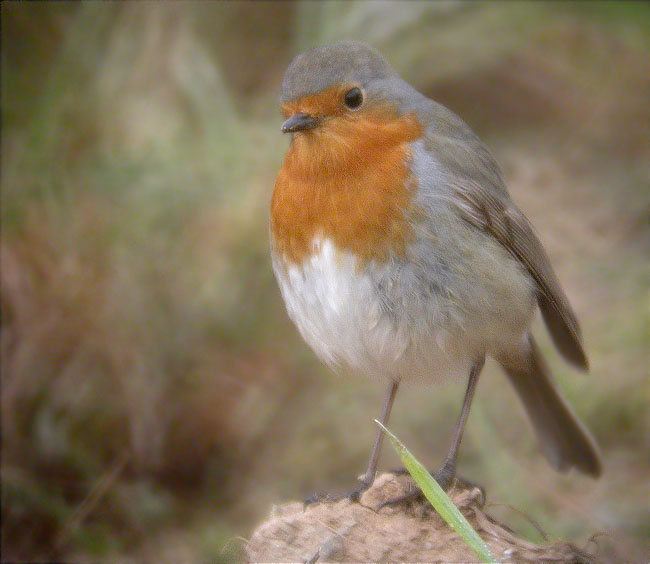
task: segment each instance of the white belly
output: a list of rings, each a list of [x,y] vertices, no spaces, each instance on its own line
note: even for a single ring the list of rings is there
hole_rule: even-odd
[[[396,379],[442,379],[466,376],[477,353],[469,349],[450,323],[448,313],[437,307],[434,299],[423,311],[417,303],[410,309],[408,296],[404,296],[404,307],[395,307],[395,300],[388,309],[376,282],[379,267],[374,267],[373,275],[367,270],[361,271],[354,256],[349,253],[337,250],[329,240],[315,241],[313,254],[300,265],[286,264],[278,257],[273,257],[273,266],[289,314],[303,337],[321,359],[334,368],[341,368],[369,375]]]

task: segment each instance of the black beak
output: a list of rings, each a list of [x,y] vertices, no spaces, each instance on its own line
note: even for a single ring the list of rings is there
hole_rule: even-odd
[[[282,133],[290,133],[312,129],[320,124],[321,120],[304,113],[296,113],[286,120],[283,124],[281,128]]]

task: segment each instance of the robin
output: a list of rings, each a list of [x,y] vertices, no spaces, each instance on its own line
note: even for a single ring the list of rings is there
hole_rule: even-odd
[[[546,458],[559,472],[574,468],[596,478],[602,471],[596,444],[559,393],[530,330],[538,306],[557,350],[572,365],[586,371],[588,365],[576,316],[529,221],[511,200],[497,163],[473,131],[454,113],[416,91],[396,74],[378,51],[362,42],[342,42],[301,53],[290,63],[282,82],[283,133],[291,133],[291,142],[276,182],[271,204],[271,248],[273,268],[290,317],[314,352],[332,368],[382,378],[389,384],[380,420],[386,424],[401,381],[439,381],[470,376],[448,455],[434,477],[447,489],[455,479],[458,451],[480,373],[488,354],[501,365],[527,411]],[[383,435],[378,433],[366,473],[349,496],[355,500],[374,481]]]

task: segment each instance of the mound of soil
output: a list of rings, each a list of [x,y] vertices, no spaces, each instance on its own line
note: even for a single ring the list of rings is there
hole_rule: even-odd
[[[451,562],[476,562],[477,556],[425,501],[412,501],[376,510],[384,501],[395,498],[409,491],[413,484],[409,477],[383,473],[361,498],[360,503],[353,503],[346,499],[333,502],[321,502],[304,507],[302,502],[292,502],[273,507],[270,517],[256,528],[246,546],[249,562],[384,562],[388,561]],[[501,562],[561,562],[580,563],[593,562],[592,557],[570,544],[561,542],[545,546],[538,546],[520,538],[485,512],[483,494],[478,488],[468,489],[455,488],[449,492],[450,497],[489,546],[494,556]]]

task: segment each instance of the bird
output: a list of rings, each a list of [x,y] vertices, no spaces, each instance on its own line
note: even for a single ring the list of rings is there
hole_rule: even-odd
[[[574,469],[596,478],[603,470],[596,442],[562,397],[530,328],[538,308],[554,345],[565,360],[578,369],[589,370],[579,323],[533,227],[509,196],[501,169],[482,141],[457,114],[425,96],[404,81],[377,50],[364,42],[344,41],[307,50],[291,60],[282,80],[280,102],[284,121],[280,130],[292,137],[275,183],[270,205],[270,242],[272,267],[289,316],[308,345],[334,371],[365,376],[388,383],[379,421],[386,426],[401,382],[439,383],[467,378],[466,391],[447,454],[434,476],[445,490],[456,480],[458,452],[485,357],[496,359],[520,398],[548,462],[559,471]],[[348,497],[355,501],[374,482],[384,434],[378,431],[366,471]]]

